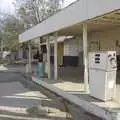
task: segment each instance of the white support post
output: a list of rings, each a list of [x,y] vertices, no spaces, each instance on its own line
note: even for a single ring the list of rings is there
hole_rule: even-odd
[[[87,41],[88,43],[87,38],[87,24],[85,23],[83,23],[83,52],[84,66],[84,78],[85,90],[88,91],[89,91],[89,87],[88,78],[89,80],[88,75],[88,45]]]
[[[79,37],[79,53],[81,53],[83,50],[83,41],[82,37]],[[79,54],[79,66],[81,66],[82,68],[83,62],[81,55],[82,54]]]
[[[58,64],[57,55],[58,57],[57,52],[57,33],[55,34],[54,45],[54,79],[57,80],[58,78]]]
[[[3,60],[3,40],[1,38],[1,48],[2,58]]]
[[[41,39],[39,37],[38,46],[39,54],[41,51],[41,44],[40,43]]]
[[[28,57],[28,64],[29,68],[28,66],[28,72],[31,73],[32,72],[31,68],[32,70],[31,63],[31,57],[32,59],[31,54],[31,42],[29,42],[28,45],[29,50]]]
[[[47,51],[47,59],[48,71],[48,79],[51,79],[51,73],[50,60],[50,45],[49,36],[46,41]]]
[[[1,38],[1,52],[3,52],[3,40]]]

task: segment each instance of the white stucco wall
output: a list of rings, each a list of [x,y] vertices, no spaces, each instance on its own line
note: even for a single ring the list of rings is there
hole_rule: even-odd
[[[96,33],[92,33],[92,36],[91,41],[95,41],[100,40],[100,50],[116,50],[118,55],[119,53],[120,55],[120,48],[116,46],[116,40],[119,40],[120,42],[120,29],[113,29],[109,30],[101,32]],[[97,50],[99,49],[93,48],[92,47],[91,51]]]
[[[80,38],[72,38],[74,39],[66,40],[64,42],[64,56],[78,56],[80,51],[82,51],[83,47],[82,49],[82,39]]]
[[[118,53],[116,54],[120,54],[120,49],[117,45],[116,47],[116,42],[118,39],[119,43],[120,46],[120,28],[116,28],[112,29],[109,29],[105,31],[101,32],[97,32],[91,33],[88,37],[88,50],[91,51],[98,51],[99,49],[99,45],[93,44],[98,42],[100,45],[100,50],[114,50]],[[79,37],[79,38],[67,40],[64,41],[64,56],[78,56],[79,54],[79,52],[83,51],[83,48],[82,37]]]

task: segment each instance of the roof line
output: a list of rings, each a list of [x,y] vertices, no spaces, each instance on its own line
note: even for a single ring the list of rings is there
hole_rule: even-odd
[[[80,0],[77,0],[73,2],[67,6],[63,8],[59,11],[55,12],[53,15],[49,16],[44,19],[39,23],[28,29],[23,32],[24,33],[26,31],[28,31],[38,25],[45,21],[49,18],[54,16],[60,12],[63,11],[74,4]],[[21,34],[22,34],[22,33],[21,32]]]

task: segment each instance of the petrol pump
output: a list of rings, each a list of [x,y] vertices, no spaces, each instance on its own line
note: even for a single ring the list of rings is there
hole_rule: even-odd
[[[106,101],[114,99],[115,95],[116,87],[116,75],[117,67],[116,52],[114,51],[100,51],[96,52],[90,52],[89,55],[89,85],[90,95],[103,101]]]

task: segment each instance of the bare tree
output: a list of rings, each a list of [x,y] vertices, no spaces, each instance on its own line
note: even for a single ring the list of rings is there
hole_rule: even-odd
[[[39,23],[48,17],[52,15],[61,9],[61,2],[62,4],[63,0],[26,0],[20,1],[22,0],[16,0],[16,3],[15,4],[18,17],[24,22],[26,28],[29,28]]]

